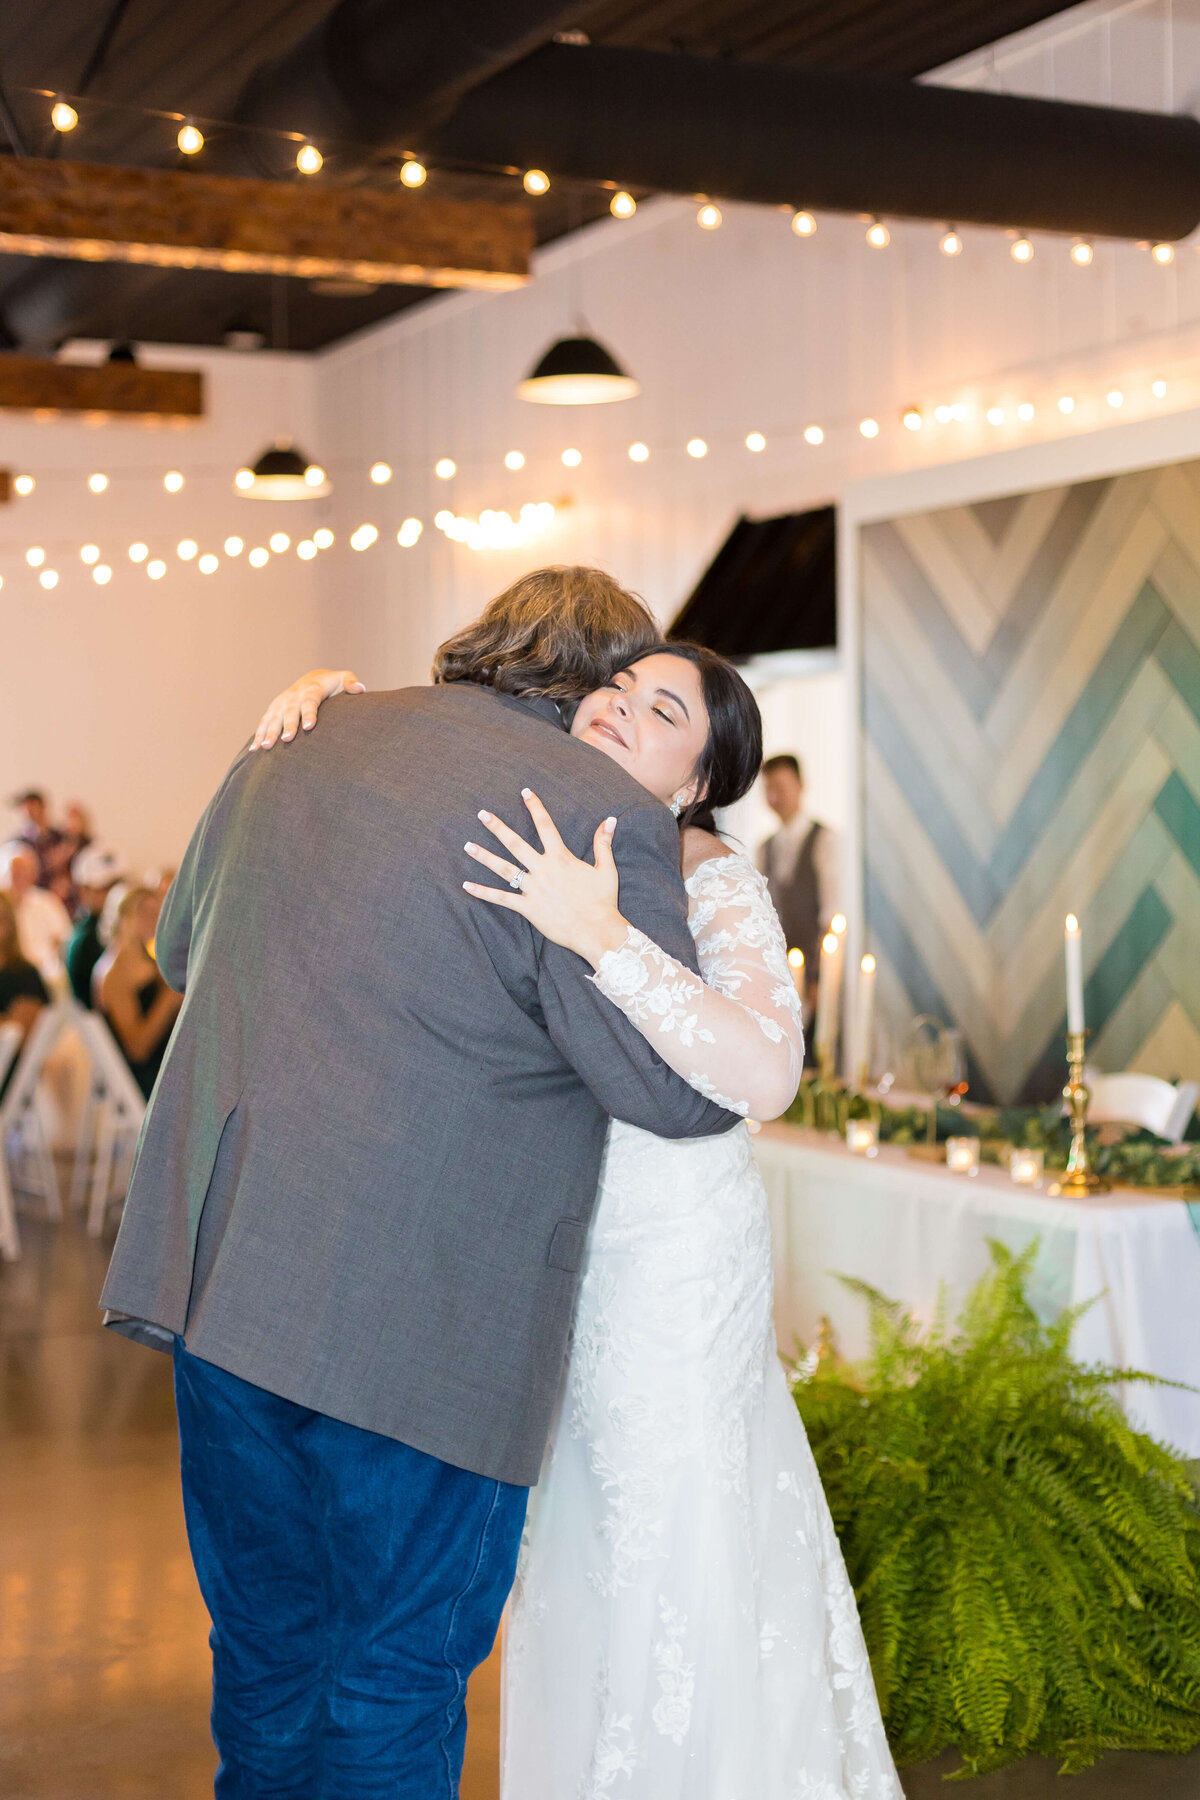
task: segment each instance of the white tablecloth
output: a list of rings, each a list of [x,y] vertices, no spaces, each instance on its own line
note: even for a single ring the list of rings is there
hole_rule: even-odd
[[[835,1280],[838,1273],[858,1277],[928,1320],[943,1283],[952,1317],[967,1289],[988,1268],[987,1238],[998,1238],[1015,1251],[1041,1237],[1029,1299],[1047,1322],[1068,1305],[1100,1296],[1073,1332],[1072,1347],[1078,1359],[1136,1369],[1200,1387],[1200,1244],[1183,1204],[1123,1189],[1083,1202],[1014,1187],[1005,1171],[984,1167],[977,1177],[963,1177],[884,1145],[874,1161],[850,1154],[838,1139],[785,1126],[767,1126],[754,1141],[770,1201],[776,1261],[776,1321],[781,1351],[794,1355],[796,1340],[813,1343],[822,1314],[831,1318],[842,1354],[855,1359],[867,1353],[867,1306]],[[1125,1388],[1122,1401],[1138,1426],[1192,1458],[1200,1458],[1200,1393],[1138,1385]]]

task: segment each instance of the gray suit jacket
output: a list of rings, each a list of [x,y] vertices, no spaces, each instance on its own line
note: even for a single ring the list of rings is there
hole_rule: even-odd
[[[180,1333],[194,1354],[298,1404],[395,1438],[464,1468],[519,1485],[536,1480],[555,1403],[609,1115],[670,1138],[720,1133],[737,1121],[669,1071],[624,1017],[596,991],[584,961],[540,938],[520,916],[468,898],[466,838],[487,839],[476,813],[485,804],[521,828],[521,785],[534,786],[574,850],[583,853],[600,818],[615,812],[622,911],[669,952],[695,968],[673,819],[605,755],[566,736],[551,702],[516,700],[467,683],[333,700],[312,737],[265,754],[241,753],[204,815],[162,912],[156,948],[165,979],[187,994],[145,1123],[103,1300],[115,1328],[165,1348]]]

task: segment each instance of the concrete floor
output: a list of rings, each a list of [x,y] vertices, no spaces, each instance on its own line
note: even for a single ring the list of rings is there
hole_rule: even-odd
[[[0,1266],[0,1795],[5,1800],[211,1800],[214,1758],[207,1726],[209,1679],[207,1617],[194,1580],[182,1523],[169,1361],[99,1330],[96,1302],[111,1244],[87,1241],[76,1221],[54,1229],[26,1218],[23,1262]],[[1114,1754],[1083,1776],[1062,1780],[1052,1766],[1032,1759],[960,1790],[976,1800],[1200,1800],[1199,1753],[1182,1759]],[[462,1800],[498,1800],[499,1666],[495,1653],[473,1682]],[[957,1759],[949,1757],[904,1773],[907,1800],[933,1800]]]

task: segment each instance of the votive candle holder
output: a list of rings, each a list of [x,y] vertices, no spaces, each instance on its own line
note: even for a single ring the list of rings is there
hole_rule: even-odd
[[[952,1136],[946,1140],[946,1161],[948,1169],[954,1173],[974,1176],[978,1174],[980,1163],[980,1140],[974,1136]]]
[[[852,1153],[874,1158],[878,1153],[878,1141],[879,1127],[876,1119],[849,1119],[846,1123],[846,1145]]]
[[[1040,1148],[1013,1148],[1009,1165],[1010,1175],[1014,1184],[1032,1188],[1041,1186],[1044,1172],[1044,1151]]]

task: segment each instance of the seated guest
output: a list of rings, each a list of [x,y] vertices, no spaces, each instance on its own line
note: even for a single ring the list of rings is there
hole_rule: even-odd
[[[49,1002],[49,995],[38,971],[21,953],[14,907],[6,895],[0,894],[0,1024],[16,1024],[21,1031],[22,1045],[39,1012]],[[4,1078],[0,1078],[0,1096],[8,1084],[14,1064]]]
[[[143,1094],[149,1098],[183,999],[165,984],[147,947],[155,934],[161,902],[143,886],[128,888],[117,908],[112,940],[96,966],[93,977],[93,1003],[107,1021]]]
[[[36,966],[43,980],[52,991],[65,985],[62,955],[72,929],[70,917],[60,898],[38,884],[38,863],[33,848],[19,839],[0,850],[0,892],[7,893],[16,916],[20,944],[24,957]]]
[[[59,834],[59,841],[51,850],[48,857],[51,878],[46,883],[64,902],[75,918],[79,918],[84,911],[72,874],[73,864],[78,855],[95,841],[88,812],[77,802],[66,806],[63,829]]]
[[[810,1005],[818,975],[821,940],[838,908],[839,848],[834,830],[811,817],[805,810],[803,771],[797,756],[787,753],[770,757],[763,763],[764,796],[780,821],[780,828],[760,845],[757,860],[782,925],[789,948],[798,948],[804,953]]]
[[[71,864],[71,876],[78,896],[81,910],[65,951],[65,962],[69,984],[76,1000],[86,1007],[92,1007],[92,976],[104,950],[98,928],[106,899],[121,876],[121,862],[112,852],[93,844],[81,850]]]
[[[29,846],[38,861],[37,885],[47,886],[56,867],[54,854],[62,840],[62,834],[50,824],[47,800],[39,790],[30,790],[14,797],[12,804],[26,816],[18,831],[18,839]]]

